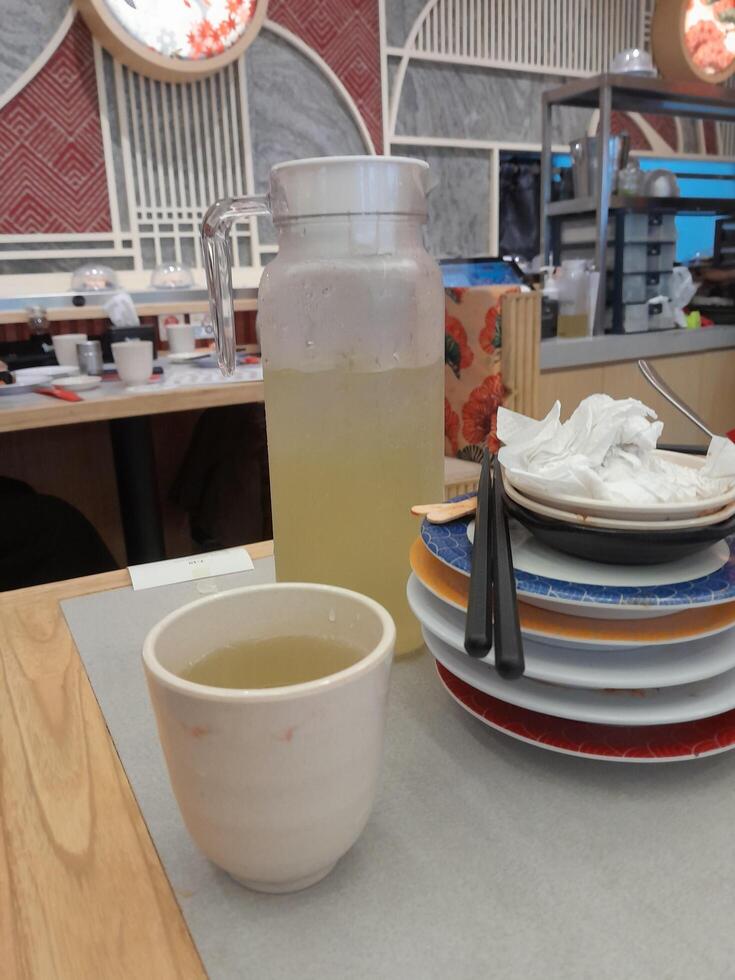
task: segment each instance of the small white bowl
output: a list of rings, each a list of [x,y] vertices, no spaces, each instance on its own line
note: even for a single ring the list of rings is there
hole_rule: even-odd
[[[564,511],[587,518],[592,517],[616,521],[653,522],[664,522],[666,527],[671,529],[673,520],[681,521],[715,514],[735,503],[735,488],[713,497],[694,500],[663,503],[639,504],[615,503],[611,501],[571,496],[554,495],[529,484],[522,475],[515,474],[503,468],[504,483],[509,484],[525,497],[551,508]],[[669,462],[693,469],[701,468],[705,462],[705,457],[656,449],[656,455]],[[530,506],[524,502],[522,506]]]
[[[711,526],[729,519],[735,514],[735,503],[730,504],[715,512],[698,517],[673,520],[640,521],[597,517],[559,509],[539,502],[525,495],[512,485],[504,476],[504,489],[507,496],[518,505],[540,516],[566,523],[612,530],[630,531],[685,530]]]

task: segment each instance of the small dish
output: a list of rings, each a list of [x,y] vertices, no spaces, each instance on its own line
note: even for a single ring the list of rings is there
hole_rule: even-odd
[[[64,389],[76,391],[84,391],[93,389],[99,386],[102,382],[102,377],[91,375],[78,375],[76,376],[57,378],[54,382],[55,386]]]

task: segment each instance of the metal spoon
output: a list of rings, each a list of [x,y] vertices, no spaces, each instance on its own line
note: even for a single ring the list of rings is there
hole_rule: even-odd
[[[648,382],[671,404],[711,439],[715,437],[715,435],[693,409],[676,394],[672,390],[655,369],[645,360],[639,359],[637,363],[639,369]]]

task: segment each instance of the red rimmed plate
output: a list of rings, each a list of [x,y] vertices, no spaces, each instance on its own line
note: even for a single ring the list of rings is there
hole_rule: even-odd
[[[458,704],[489,727],[524,742],[555,752],[605,761],[646,763],[684,761],[719,754],[735,747],[735,709],[713,717],[693,722],[654,726],[610,726],[563,719],[514,706],[479,691],[455,676],[439,663],[435,663],[437,672],[444,687]]]

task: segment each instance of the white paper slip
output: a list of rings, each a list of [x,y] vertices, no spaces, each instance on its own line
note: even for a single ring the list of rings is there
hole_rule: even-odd
[[[138,565],[129,567],[132,586],[135,591],[205,578],[252,570],[254,565],[248,552],[243,546],[191,556]]]

